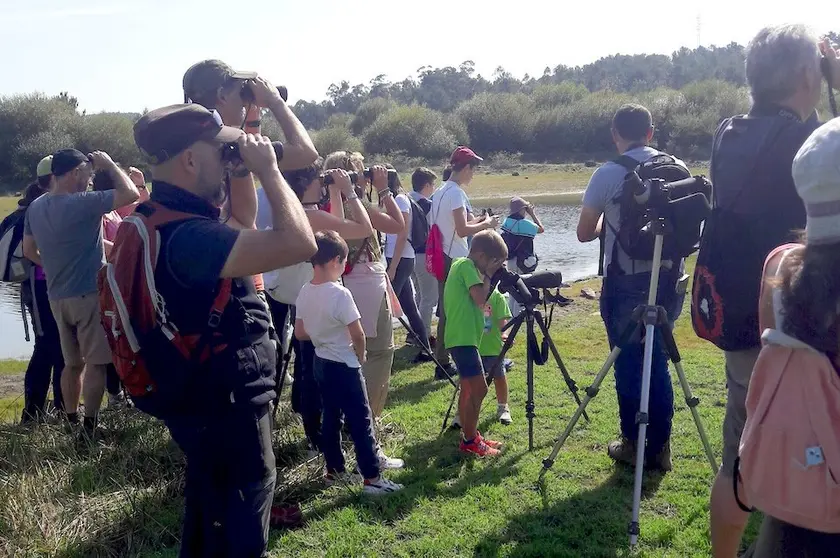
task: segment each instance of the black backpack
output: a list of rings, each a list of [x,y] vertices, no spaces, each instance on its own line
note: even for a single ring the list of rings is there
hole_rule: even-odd
[[[23,255],[23,241],[26,208],[21,208],[6,217],[0,224],[0,282],[21,283],[28,279],[32,265]]]
[[[605,217],[604,222],[614,233],[616,240],[613,246],[612,264],[618,266],[617,252],[619,245],[631,260],[642,261],[653,260],[654,236],[646,231],[646,226],[651,222],[646,206],[635,202],[633,189],[626,183],[619,195],[613,201],[620,206],[620,220],[618,224],[608,222]],[[668,154],[659,153],[642,162],[624,154],[612,162],[625,168],[629,173],[635,171],[642,180],[661,179],[668,183],[690,178],[689,171]],[[662,256],[663,260],[676,259],[684,257],[691,253],[699,240],[701,221],[696,223],[683,222],[684,227],[666,236]],[[603,276],[603,267],[606,227],[602,227],[601,238],[601,255],[599,265],[599,274]],[[673,223],[683,221],[667,214]],[[669,202],[669,213],[675,210]]]
[[[421,200],[422,204],[414,199],[410,196],[406,196],[410,202],[411,208],[411,234],[410,243],[416,253],[425,253],[430,229],[430,225],[428,217],[428,213],[431,209],[431,203],[427,200]]]

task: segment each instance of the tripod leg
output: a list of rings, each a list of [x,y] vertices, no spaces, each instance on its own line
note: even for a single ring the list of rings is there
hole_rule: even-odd
[[[549,457],[543,460],[543,468],[540,473],[538,481],[542,481],[546,473],[553,465],[560,450],[565,443],[581,416],[585,413],[585,409],[589,402],[598,395],[600,386],[606,376],[621,352],[621,346],[616,346],[612,351],[591,385],[584,390],[585,394],[584,398],[571,418],[566,428],[555,444]]]
[[[460,391],[460,386],[456,386],[455,390],[453,392],[448,409],[447,410],[444,418],[440,435],[442,435],[446,430],[448,422]]]
[[[558,350],[540,313],[536,313],[537,317],[536,321],[540,327],[545,339],[547,339],[551,351],[564,379],[567,386],[576,402],[580,406],[582,402],[578,394],[579,390],[576,383],[571,377],[563,362]],[[589,418],[584,409],[583,416],[588,423]]]
[[[655,328],[655,324],[646,316],[644,355],[641,392],[641,402],[636,421],[638,425],[638,434],[636,455],[633,500],[632,519],[629,527],[630,541],[631,546],[636,546],[639,533],[639,516],[642,484],[644,469],[645,447],[646,436],[649,419],[648,413]]]
[[[528,312],[527,319],[527,335],[529,339],[528,345],[526,349],[527,354],[526,375],[527,388],[526,411],[526,416],[528,420],[529,446],[529,451],[533,451],[533,419],[535,418],[534,389],[534,360],[531,354],[531,345],[530,340],[535,339],[534,328],[534,318],[532,314]]]
[[[414,340],[418,342],[421,351],[431,358],[438,368],[442,370],[447,377],[447,379],[452,386],[457,389],[458,387],[454,379],[439,362],[430,348],[427,347],[401,315],[398,319],[401,325],[405,328],[407,332]]]
[[[670,322],[667,322],[667,316],[662,324],[660,330],[662,334],[666,349],[674,365],[677,372],[678,379],[682,388],[686,403],[689,408],[696,426],[708,460],[714,474],[717,474],[718,469],[714,454],[708,439],[698,411],[696,407],[699,405],[699,399],[693,396],[690,386],[687,381],[681,361],[681,357],[674,337]]]

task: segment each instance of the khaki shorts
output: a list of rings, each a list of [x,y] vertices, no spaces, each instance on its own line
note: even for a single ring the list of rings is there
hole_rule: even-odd
[[[749,383],[754,366],[760,352],[759,348],[742,351],[725,352],[725,364],[727,384],[727,400],[725,417],[723,425],[723,455],[721,472],[731,478],[733,474],[734,463],[738,455],[740,440],[744,428],[746,416],[745,402]]]
[[[112,362],[111,351],[100,318],[100,307],[97,292],[87,295],[57,300],[51,300],[50,305],[58,327],[63,357],[67,366],[79,367],[85,364],[96,365],[106,365]]]

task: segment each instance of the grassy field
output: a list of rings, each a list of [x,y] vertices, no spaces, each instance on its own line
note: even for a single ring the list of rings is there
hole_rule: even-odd
[[[578,203],[582,192],[595,169],[586,167],[581,164],[568,164],[566,165],[522,165],[518,169],[505,172],[493,171],[483,171],[476,175],[472,183],[467,189],[468,195],[478,201],[497,198],[507,198],[515,196],[543,197],[542,203],[548,201],[556,203]],[[9,196],[0,196],[0,220],[11,212],[17,207],[17,198]],[[693,174],[707,174],[707,167],[701,166],[691,168]],[[406,174],[400,178],[406,188],[410,188],[410,175]],[[520,176],[513,176],[513,172],[517,172]]]
[[[674,471],[667,475],[647,475],[642,505],[640,549],[634,554],[627,549],[626,530],[631,511],[632,471],[614,465],[604,451],[617,432],[617,408],[611,375],[589,408],[591,423],[579,423],[539,491],[534,484],[556,436],[563,430],[575,406],[555,366],[536,367],[535,451],[528,452],[523,345],[518,339],[512,357],[517,363],[510,376],[513,425],[505,427],[494,422],[495,402],[487,400],[480,430],[507,443],[503,455],[495,460],[475,460],[460,456],[454,431],[439,435],[441,421],[452,391],[448,384],[433,382],[430,365],[410,366],[408,349],[400,349],[381,435],[388,453],[406,459],[406,469],[388,475],[406,486],[405,492],[386,499],[368,499],[347,488],[322,486],[320,458],[306,463],[300,425],[295,417],[283,412],[275,441],[279,471],[278,500],[301,502],[306,522],[300,530],[272,532],[272,557],[418,556],[527,557],[592,557],[615,556],[677,557],[709,555],[708,498],[712,476],[689,412],[677,388],[673,439]],[[57,427],[43,427],[33,433],[8,424],[0,429],[0,556],[118,556],[175,557],[181,508],[182,458],[159,425],[138,415],[104,413],[103,422],[112,430],[106,442],[90,451],[75,447]],[[592,282],[575,285],[569,292],[576,302],[555,316],[552,333],[573,377],[582,388],[588,385],[609,351],[596,303],[577,296],[582,286],[599,287]],[[686,318],[680,319],[677,335],[689,382],[702,403],[699,409],[713,446],[719,454],[725,399],[725,384],[721,353],[695,337]],[[4,375],[21,371],[24,363],[0,363]]]

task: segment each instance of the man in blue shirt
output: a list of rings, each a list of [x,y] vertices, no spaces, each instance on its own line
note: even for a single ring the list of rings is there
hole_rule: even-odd
[[[652,261],[632,260],[617,243],[616,235],[620,222],[620,208],[616,199],[621,192],[627,168],[615,162],[609,162],[597,169],[590,180],[583,198],[583,206],[577,230],[578,239],[583,243],[599,239],[602,228],[606,227],[605,271],[600,302],[601,315],[605,323],[611,348],[615,346],[621,334],[630,322],[633,311],[639,304],[646,304],[652,269]],[[670,446],[669,442],[673,412],[673,392],[668,369],[668,357],[659,334],[655,338],[651,376],[649,418],[645,461],[647,466],[667,471],[671,469]],[[637,431],[636,414],[640,409],[643,356],[643,345],[638,343],[622,350],[614,365],[622,438],[609,444],[608,453],[614,460],[629,464],[635,463]],[[646,108],[638,105],[625,105],[616,112],[612,124],[613,139],[619,153],[642,163],[660,153],[649,146],[654,131],[651,114]],[[681,261],[662,261],[657,302],[665,308],[671,321],[675,321],[681,310],[685,293],[677,294],[677,284],[683,270]]]

